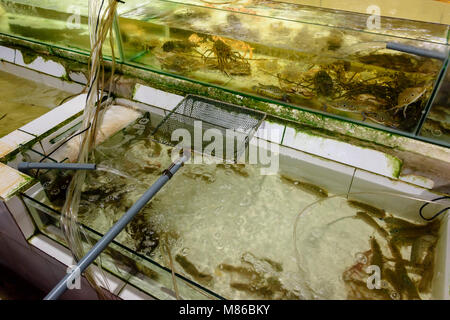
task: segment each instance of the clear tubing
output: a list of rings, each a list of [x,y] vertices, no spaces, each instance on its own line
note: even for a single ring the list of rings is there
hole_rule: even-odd
[[[80,276],[95,260],[114,239],[142,209],[171,178],[183,165],[190,157],[186,154],[170,166],[164,173],[142,196],[113,226],[91,249],[87,254],[80,259],[76,267],[62,279],[44,299],[45,300],[56,300],[67,290],[69,285],[73,282],[76,276]]]

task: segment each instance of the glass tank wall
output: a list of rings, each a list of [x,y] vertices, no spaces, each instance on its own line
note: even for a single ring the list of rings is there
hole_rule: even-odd
[[[386,49],[387,43],[396,43],[439,52],[445,55],[447,51],[446,39],[448,26],[386,18],[385,29],[367,30],[367,16],[276,2],[265,2],[252,5],[206,5],[203,1],[187,0],[182,3],[155,0],[120,15],[120,25],[125,56],[127,61],[198,81],[294,106],[394,129],[413,134],[419,123],[443,64],[441,60],[418,56]]]
[[[421,128],[420,134],[424,137],[426,137],[434,141],[443,143],[450,146],[450,73],[447,66],[447,69],[440,84],[439,89],[432,103],[432,105]]]
[[[275,1],[235,1],[231,2],[195,0],[168,1],[164,0],[145,1],[129,0],[119,6],[116,27],[120,28],[119,46],[124,63],[214,86],[259,99],[355,122],[410,136],[422,137],[428,140],[429,120],[425,121],[423,116],[438,117],[449,111],[440,112],[436,106],[433,112],[428,111],[448,54],[448,25],[384,17],[378,20],[371,15]],[[8,34],[87,53],[89,49],[89,37],[87,25],[87,0],[0,0],[0,33]],[[427,50],[440,55],[438,59],[387,49],[387,45],[392,43]],[[431,141],[448,145],[448,141],[440,137]],[[105,48],[105,54],[111,54],[110,48]]]
[[[90,45],[88,25],[88,1],[82,0],[0,0],[0,33],[45,43],[54,46],[88,53],[90,50]],[[104,54],[110,56],[111,52],[110,43],[106,40],[104,50]]]
[[[170,269],[177,274],[178,289],[182,299],[197,299],[201,297],[235,299],[427,299],[434,298],[434,286],[442,270],[439,263],[429,263],[440,253],[438,238],[447,239],[441,228],[441,220],[436,219],[427,224],[419,220],[418,212],[423,202],[401,197],[395,193],[362,193],[352,177],[330,168],[300,161],[281,151],[280,168],[277,175],[261,175],[261,165],[239,164],[186,164],[156,196],[142,210],[115,239],[102,260],[108,270],[122,269],[122,277],[159,298],[163,298],[161,291],[150,287],[143,275],[158,283],[158,289],[172,289]],[[148,134],[161,122],[162,114],[151,110],[92,150],[90,161],[107,170],[88,171],[83,185],[78,218],[95,242],[101,234],[105,234],[171,163],[172,148],[150,139]],[[58,241],[60,211],[65,201],[65,190],[73,172],[52,170],[35,172],[43,187],[36,193],[28,191],[27,202],[40,230]],[[368,290],[365,269],[368,265],[376,265],[383,269],[383,290]],[[370,191],[375,185],[364,184]]]

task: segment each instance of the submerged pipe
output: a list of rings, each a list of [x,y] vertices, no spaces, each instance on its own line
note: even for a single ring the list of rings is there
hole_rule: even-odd
[[[169,168],[165,170],[163,174],[141,197],[119,220],[89,251],[78,263],[76,267],[62,279],[44,299],[45,300],[56,300],[64,293],[77,277],[81,275],[87,268],[102,252],[139,212],[183,165],[190,157],[189,153],[185,152],[182,157],[172,164]]]
[[[446,60],[448,55],[448,53],[425,49],[399,43],[393,42],[387,42],[386,44],[386,48],[389,49],[399,51],[416,55],[431,58],[442,60]]]
[[[32,169],[48,169],[69,170],[96,170],[97,168],[96,164],[82,163],[55,163],[25,162],[21,162],[18,166],[18,170],[24,173]]]

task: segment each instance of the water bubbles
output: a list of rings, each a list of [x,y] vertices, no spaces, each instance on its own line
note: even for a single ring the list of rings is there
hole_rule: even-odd
[[[242,215],[237,219],[237,223],[240,225],[245,225],[247,221],[247,219],[243,216]]]
[[[189,248],[185,248],[187,247],[183,248],[181,251],[181,253],[183,256],[187,256],[188,255],[190,251]]]
[[[432,134],[437,137],[443,136],[442,135],[442,131],[438,129],[434,129],[432,132]]]
[[[215,180],[215,176],[209,173],[204,173],[203,176],[203,178],[210,182],[214,182]]]
[[[390,295],[390,297],[394,300],[400,300],[401,297],[399,293],[395,291],[393,291]]]
[[[358,253],[355,255],[356,261],[357,263],[366,264],[367,264],[368,260],[366,255],[363,253]]]
[[[192,173],[196,174],[201,175],[203,172],[202,168],[199,166],[197,167],[193,167],[191,170]]]
[[[258,185],[253,186],[252,191],[254,193],[258,193],[260,192],[262,188],[261,189],[261,185],[258,184]]]
[[[241,201],[239,205],[242,207],[246,207],[250,205],[251,203],[251,198],[249,197],[244,197]]]
[[[311,232],[308,237],[307,240],[310,244],[318,242],[319,241],[323,234],[322,229],[319,227],[313,227],[312,229],[311,227]]]

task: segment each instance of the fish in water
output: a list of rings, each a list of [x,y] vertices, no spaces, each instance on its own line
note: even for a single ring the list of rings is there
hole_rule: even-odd
[[[396,218],[391,218],[389,217],[384,219],[388,226],[391,235],[395,236],[399,236],[405,238],[417,238],[424,235],[436,235],[439,233],[440,225],[440,221],[437,219],[427,224],[416,224],[408,222],[408,221]]]
[[[263,266],[264,266],[266,270],[272,269],[272,271],[277,272],[282,272],[283,270],[282,264],[279,263],[268,258],[259,258],[249,252],[247,252],[242,255],[241,260],[244,263],[246,263],[256,268],[256,265]]]
[[[437,241],[437,237],[430,235],[426,235],[418,238],[414,240],[414,241],[411,248],[410,261],[411,261],[413,265],[420,265],[424,263],[426,257],[429,250],[434,247],[434,246]]]
[[[385,268],[384,270],[383,268],[383,280],[387,282],[392,286],[394,290],[390,295],[390,296],[393,300],[393,297],[398,296],[398,299],[402,298],[401,297],[401,293],[402,287],[401,282],[399,278],[395,273],[395,271],[389,268]]]
[[[349,200],[347,201],[350,206],[364,211],[373,216],[377,218],[382,219],[384,218],[386,214],[384,210],[376,208],[376,207],[360,202],[352,200]]]
[[[223,169],[230,169],[237,174],[243,177],[249,177],[249,174],[247,170],[246,172],[246,168],[245,164],[218,164],[217,167]]]
[[[336,101],[324,103],[322,107],[323,111],[327,112],[329,108],[341,111],[355,113],[361,113],[356,104],[346,100],[347,101]]]
[[[365,212],[357,212],[355,218],[363,221],[375,229],[382,237],[387,238],[389,235],[389,233],[384,229],[370,216]]]
[[[237,266],[230,265],[228,264],[223,263],[218,266],[218,267],[220,271],[224,271],[230,273],[235,273],[250,279],[256,275],[255,271],[247,267]]]
[[[418,287],[421,292],[427,292],[431,289],[431,285],[434,273],[435,259],[435,249],[436,243],[434,243],[428,250],[427,256],[425,258],[423,263],[424,271],[424,272],[420,281]]]
[[[268,85],[258,84],[258,86],[253,86],[253,90],[260,95],[271,98],[288,102],[289,98],[287,94],[280,88],[276,86],[272,85]]]
[[[413,88],[408,88],[404,90],[399,94],[398,99],[398,105],[388,110],[396,110],[395,113],[396,113],[402,109],[403,109],[403,114],[406,119],[406,111],[408,107],[409,106],[417,101],[424,95],[427,90],[425,87],[415,87]]]
[[[386,112],[378,111],[380,112],[366,112],[364,111],[360,113],[363,117],[363,121],[365,121],[368,119],[373,122],[377,124],[379,124],[395,129],[399,128],[398,127],[398,125],[393,121],[391,116]]]
[[[383,219],[386,224],[387,224],[389,228],[409,228],[422,227],[425,225],[423,224],[419,224],[413,223],[403,219],[389,216]]]
[[[315,185],[304,182],[299,181],[289,178],[285,176],[281,176],[281,179],[286,182],[294,184],[296,187],[304,191],[321,198],[327,198],[328,196],[328,192],[324,189]]]
[[[327,101],[323,98],[319,100],[324,103],[324,112],[329,107],[338,110],[346,112],[358,113],[362,114],[363,113],[374,113],[379,111],[379,106],[386,102],[379,100],[375,97],[370,95],[360,95],[354,99],[343,99],[331,101]]]
[[[409,276],[403,263],[399,262],[397,262],[395,266],[395,274],[399,277],[400,283],[400,288],[402,296],[406,296],[408,299],[415,300],[421,300],[417,288],[414,283]]]
[[[192,276],[195,280],[202,284],[207,285],[211,283],[212,279],[213,279],[211,275],[206,274],[199,271],[195,265],[186,258],[185,257],[180,255],[176,255],[175,260],[181,265],[185,272]]]
[[[372,254],[371,259],[371,265],[375,265],[379,267],[381,271],[383,268],[383,262],[384,258],[382,253],[381,248],[375,237],[371,237],[370,242]]]
[[[391,274],[390,281],[393,285],[397,292],[405,299],[420,299],[417,289],[414,283],[409,276],[406,270],[405,264],[403,260],[402,256],[396,244],[392,241],[388,241],[388,245],[390,249],[392,255],[395,261],[395,270]],[[384,275],[389,275],[385,270]]]

